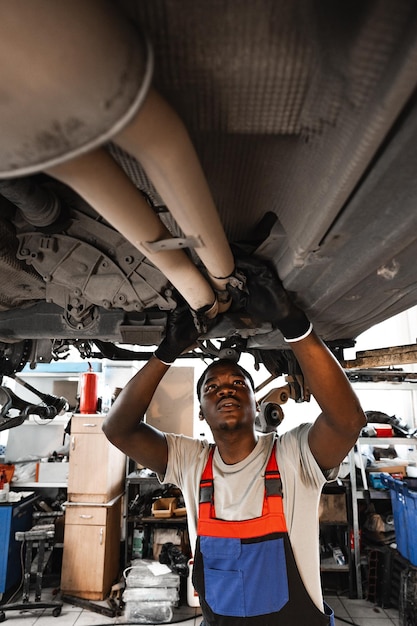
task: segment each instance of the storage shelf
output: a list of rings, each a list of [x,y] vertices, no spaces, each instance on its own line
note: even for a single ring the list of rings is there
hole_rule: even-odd
[[[349,565],[347,564],[341,565],[336,563],[332,557],[321,560],[320,565],[320,570],[323,572],[349,572]]]
[[[361,570],[362,558],[360,551],[359,516],[358,511],[358,502],[365,499],[369,495],[370,500],[386,500],[391,498],[389,490],[382,490],[372,489],[366,490],[357,486],[355,454],[355,447],[353,447],[349,454],[350,472],[350,477],[352,489],[353,538],[354,542],[353,559],[356,578],[357,598],[361,600],[363,596],[362,587],[362,574]],[[395,436],[391,437],[359,437],[356,443],[359,452],[358,457],[361,463],[362,457],[360,451],[360,447],[364,445],[375,446],[383,446],[398,445],[410,447],[417,446],[417,438],[411,437],[402,437]],[[363,482],[368,480],[365,468],[362,461],[361,471]]]
[[[356,441],[360,445],[370,445],[374,446],[383,445],[404,445],[408,446],[417,445],[417,439],[414,437],[404,437],[394,436],[392,437],[361,437]]]
[[[156,485],[161,486],[161,484],[156,476],[139,476],[137,472],[130,472],[126,477],[126,482],[130,484],[141,484],[145,483],[149,484],[153,481]]]
[[[390,499],[390,494],[389,490],[385,490],[369,489],[368,492],[370,496],[371,499],[376,499],[374,500],[381,499]],[[360,489],[356,491],[356,497],[358,500],[362,499],[366,499],[366,490]]]
[[[134,528],[141,526],[144,530],[144,537],[143,544],[146,546],[144,559],[149,557],[145,555],[149,552],[149,541],[155,528],[175,529],[182,534],[187,527],[187,515],[165,517],[159,517],[150,514],[150,501],[147,500],[146,508],[137,508],[138,514],[134,513],[135,509],[129,510],[129,503],[138,496],[147,498],[152,498],[156,492],[168,488],[168,484],[162,485],[156,475],[146,476],[139,476],[139,471],[134,470],[130,472],[133,462],[129,459],[127,467],[124,510],[125,539],[124,561],[125,567],[130,563],[133,555],[133,534]]]
[[[187,516],[165,518],[161,517],[160,518],[152,516],[148,516],[144,517],[139,515],[135,516],[129,515],[127,518],[127,522],[136,522],[150,524],[181,524],[186,525],[187,521]]]
[[[30,488],[38,489],[49,488],[62,488],[67,489],[67,482],[30,482],[32,481],[26,482],[15,482],[11,481],[11,490]]]

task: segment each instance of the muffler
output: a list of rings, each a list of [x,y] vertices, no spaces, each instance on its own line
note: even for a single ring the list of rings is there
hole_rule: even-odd
[[[2,145],[0,153],[0,178],[7,178],[35,173],[89,151],[107,141],[132,119],[143,102],[150,85],[153,67],[151,52],[133,26],[113,2],[105,0],[15,0],[2,6],[0,25],[0,130]]]

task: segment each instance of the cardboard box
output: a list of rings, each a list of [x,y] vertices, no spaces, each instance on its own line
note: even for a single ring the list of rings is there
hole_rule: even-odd
[[[168,518],[173,517],[173,512],[177,505],[177,498],[173,497],[169,497],[167,498],[161,498],[155,501],[152,505],[152,515],[156,517],[164,518]]]
[[[388,465],[384,462],[379,463],[377,462],[372,465],[366,468],[367,473],[375,472],[393,474],[401,474],[404,476],[406,475],[406,471],[407,465]]]

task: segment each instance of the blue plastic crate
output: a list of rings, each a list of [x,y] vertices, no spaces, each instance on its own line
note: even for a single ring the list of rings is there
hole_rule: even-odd
[[[417,492],[408,489],[407,485],[402,481],[392,478],[389,474],[381,473],[381,482],[390,489],[391,498],[396,536],[397,548],[401,555],[410,561],[412,565],[417,566]]]

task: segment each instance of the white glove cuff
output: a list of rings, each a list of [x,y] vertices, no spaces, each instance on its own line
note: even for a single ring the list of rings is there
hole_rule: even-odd
[[[284,340],[288,343],[292,343],[300,341],[304,339],[309,335],[310,335],[313,329],[313,325],[310,321],[310,324],[308,330],[302,335],[298,337],[292,338],[285,338],[284,336]]]

